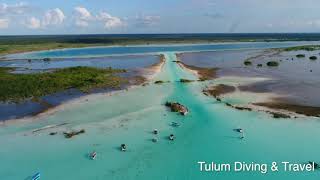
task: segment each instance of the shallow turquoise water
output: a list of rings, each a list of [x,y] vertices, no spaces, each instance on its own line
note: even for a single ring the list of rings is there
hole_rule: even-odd
[[[122,69],[135,70],[147,67],[158,62],[160,57],[153,55],[124,55],[122,56],[113,56],[97,58],[69,58],[53,59],[48,62],[41,60],[32,60],[30,63],[27,59],[9,60],[4,60],[0,61],[0,67],[7,67],[16,68],[14,72],[17,73],[33,73],[45,71],[62,68],[67,68],[71,67],[84,66],[88,67],[105,68],[111,67],[113,68]]]
[[[171,81],[162,85],[151,85],[134,89],[71,106],[50,116],[31,123],[30,122],[8,125],[3,125],[0,129],[0,177],[7,180],[24,179],[38,171],[42,173],[42,178],[50,180],[76,179],[80,180],[91,179],[143,179],[171,179],[175,180],[196,179],[296,179],[318,179],[320,171],[313,172],[293,173],[283,172],[262,174],[258,172],[225,172],[219,173],[199,172],[198,161],[212,161],[224,163],[239,161],[263,163],[275,161],[290,161],[300,163],[310,161],[320,161],[318,154],[320,145],[317,136],[320,124],[318,119],[283,119],[276,120],[263,113],[239,111],[231,109],[209,97],[202,95],[201,91],[203,84],[199,82],[185,84],[177,82],[181,78],[196,79],[193,75],[185,71],[172,61],[177,59],[173,53],[165,53],[167,60],[161,72],[155,79]],[[185,117],[170,112],[162,105],[167,100],[180,102],[190,108],[190,114]],[[86,133],[70,139],[64,139],[62,131],[86,128]],[[32,133],[32,130],[52,124],[58,124],[64,122],[70,123],[63,127]],[[151,133],[154,128],[160,129],[159,142],[154,144],[150,139],[155,136]],[[240,140],[238,134],[231,129],[239,127],[245,128],[245,139]],[[93,161],[87,158],[87,153],[96,150],[98,154],[97,160]],[[128,152],[120,152],[118,148],[121,143],[126,143],[128,147]],[[172,133],[178,138],[173,142],[167,141],[167,136]],[[171,121],[179,122],[182,126],[177,128],[170,126]],[[58,131],[56,136],[49,136],[48,133]]]
[[[32,52],[15,54],[11,54],[4,57],[6,59],[31,59],[54,58],[68,58],[91,57],[102,57],[112,55],[138,54],[154,53],[161,52],[188,52],[209,51],[224,50],[247,49],[255,49],[274,48],[287,47],[301,45],[318,44],[318,42],[308,41],[293,41],[291,42],[254,42],[232,43],[223,43],[201,44],[193,44],[171,45],[159,45],[125,46],[97,47],[81,48],[57,49],[58,50],[40,51]]]

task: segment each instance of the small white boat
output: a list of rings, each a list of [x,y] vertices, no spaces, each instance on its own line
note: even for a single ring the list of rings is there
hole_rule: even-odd
[[[181,115],[185,116],[190,112],[188,110],[180,112],[181,114]]]
[[[241,128],[237,128],[233,130],[240,133],[243,133],[243,129]]]
[[[157,129],[154,129],[153,132],[153,134],[157,135],[159,132]]]
[[[95,159],[97,155],[98,154],[94,151],[95,152],[90,153],[90,157],[92,160],[96,160]]]
[[[173,141],[175,138],[175,137],[172,133],[169,137],[169,140]]]
[[[120,148],[122,152],[123,151],[126,151],[127,149],[125,144],[121,144]]]
[[[31,179],[34,180],[39,180],[41,175],[39,172],[37,173],[34,175],[33,175]]]

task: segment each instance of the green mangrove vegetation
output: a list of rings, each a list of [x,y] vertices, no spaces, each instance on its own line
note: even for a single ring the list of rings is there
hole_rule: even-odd
[[[180,82],[183,83],[187,83],[194,82],[194,80],[186,79],[180,79]]]
[[[165,83],[165,82],[161,80],[158,80],[153,83],[155,84],[160,84]]]
[[[298,50],[311,51],[320,50],[320,45],[303,45],[305,46],[302,46],[290,47],[282,49],[285,51],[300,51]]]
[[[267,66],[274,67],[275,67],[279,66],[279,62],[275,61],[269,61],[268,63],[267,61]]]
[[[10,54],[35,51],[48,50],[55,49],[74,48],[78,48],[94,46],[101,46],[104,44],[95,44],[75,43],[62,43],[48,42],[44,42],[42,43],[27,43],[19,44],[21,43],[16,44],[10,43],[6,44],[0,43],[0,55]]]
[[[310,56],[309,59],[312,60],[317,60],[317,56]]]
[[[244,63],[244,65],[248,66],[252,65],[252,62],[248,60],[245,60]]]
[[[125,72],[125,70],[113,69],[112,68],[100,69],[89,67],[74,67],[56,70],[52,72],[39,73],[25,74],[15,74],[10,72],[13,68],[6,68],[0,67],[0,101],[5,101],[18,102],[25,99],[30,98],[36,98],[50,94],[73,88],[78,89],[83,92],[88,92],[93,89],[98,88],[103,88],[108,87],[112,88],[119,87],[123,83],[127,83],[126,79],[119,77],[117,73]]]
[[[169,83],[171,81],[168,81],[158,80],[154,82],[154,84],[158,84]]]
[[[305,54],[297,54],[296,57],[299,58],[304,58],[305,56]]]

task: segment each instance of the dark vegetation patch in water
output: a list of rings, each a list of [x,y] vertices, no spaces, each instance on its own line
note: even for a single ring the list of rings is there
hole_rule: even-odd
[[[252,62],[248,60],[245,60],[244,63],[244,65],[248,66],[253,64],[252,63]]]
[[[269,61],[269,63],[268,61],[266,65],[271,67],[275,67],[279,66],[279,62],[275,61]]]
[[[144,73],[149,67],[159,63],[159,56],[149,55],[141,55],[133,56],[121,56],[98,58],[85,58],[51,59],[47,61],[33,59],[29,60],[24,59],[18,60],[0,61],[0,68],[4,76],[0,75],[0,81],[3,81],[0,85],[2,89],[0,105],[0,121],[13,119],[17,119],[28,116],[33,116],[46,111],[49,109],[69,101],[89,94],[100,93],[104,93],[127,88],[132,85],[139,85],[147,82]],[[123,70],[115,69],[118,67],[123,67]],[[26,85],[32,88],[24,89]],[[9,79],[14,81],[6,83]],[[47,86],[48,83],[53,86]],[[22,79],[27,80],[29,81],[22,81]],[[69,73],[73,70],[73,73]]]
[[[0,121],[12,119],[22,118],[22,117],[35,115],[45,111],[64,102],[80,97],[89,93],[108,92],[112,90],[123,88],[128,85],[127,79],[119,77],[118,74],[124,71],[122,70],[106,69],[99,69],[84,67],[74,67],[72,68],[62,69],[51,73],[23,74],[12,74],[8,72],[12,68],[0,68]]]
[[[309,59],[312,60],[317,60],[317,56],[310,56]]]
[[[306,45],[302,46],[299,46],[284,48],[280,50],[287,51],[302,51],[300,50],[307,51],[311,51],[320,50],[320,45]]]
[[[64,134],[65,138],[69,139],[75,136],[85,133],[85,129],[82,129],[78,131],[64,132]]]
[[[126,80],[116,75],[118,73],[125,72],[125,70],[114,69],[110,68],[106,69],[99,69],[88,67],[73,67],[71,68],[59,69],[53,72],[46,73],[26,74],[15,74],[9,73],[10,69],[6,68],[0,68],[0,101],[7,101],[16,102],[24,100],[28,98],[36,98],[62,91],[72,88],[78,89],[83,92],[88,92],[92,89],[96,88],[109,87],[113,88],[116,87],[120,87],[121,83],[125,82]]]
[[[186,79],[180,79],[180,82],[183,83],[189,83],[194,82],[194,80]]]
[[[286,110],[294,112],[298,114],[302,114],[308,116],[313,116],[320,117],[320,107],[307,106],[303,105],[294,104],[290,104],[286,102],[279,102],[275,101],[275,102],[255,103],[253,104],[255,105],[267,107],[269,108],[278,110],[279,109]]]

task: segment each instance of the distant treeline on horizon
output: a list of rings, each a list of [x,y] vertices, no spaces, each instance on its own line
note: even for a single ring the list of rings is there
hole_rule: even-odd
[[[159,41],[160,42],[185,42],[200,41],[204,42],[235,41],[316,41],[320,40],[320,33],[196,33],[194,34],[110,34],[66,35],[30,35],[0,36],[0,44],[13,44],[36,43],[46,43],[50,42],[55,43],[72,43],[95,44],[109,44],[142,42],[151,43]]]

